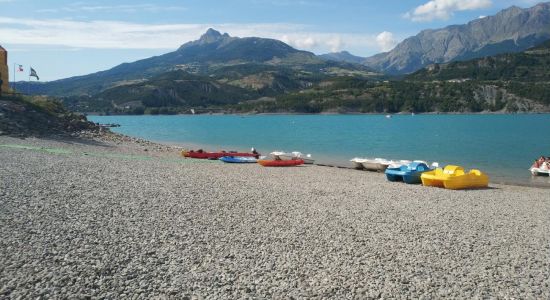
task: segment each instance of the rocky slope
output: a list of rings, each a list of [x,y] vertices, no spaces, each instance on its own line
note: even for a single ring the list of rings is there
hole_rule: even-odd
[[[449,62],[455,60],[463,60],[505,53],[518,52],[524,50],[550,38],[550,3],[541,3],[529,9],[522,9],[514,6],[504,10],[495,15],[472,21],[464,25],[457,25],[435,30],[425,30],[415,36],[406,39],[389,52],[379,54],[365,59],[365,65],[390,74],[401,74],[410,73],[430,64]]]
[[[60,102],[42,97],[25,98],[18,96],[13,96],[7,97],[0,97],[0,135],[23,136],[36,136],[56,134],[61,135],[70,135],[84,131],[100,131],[99,127],[93,123],[87,121],[85,117],[80,115],[75,114],[66,110]]]

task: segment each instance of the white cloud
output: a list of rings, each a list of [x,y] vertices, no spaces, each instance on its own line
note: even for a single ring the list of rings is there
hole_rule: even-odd
[[[337,52],[342,50],[347,43],[343,40],[347,37],[337,34],[309,33],[295,33],[291,34],[285,34],[277,38],[282,41],[298,49],[302,49],[307,50],[314,51],[317,49],[323,51]]]
[[[335,36],[334,38],[330,38],[327,40],[326,41],[327,45],[331,47],[330,48],[331,52],[337,52],[343,50],[344,46],[345,48],[345,43],[340,36]]]
[[[286,34],[282,36],[280,40],[284,42],[297,48],[304,49],[310,49],[314,48],[318,46],[318,43],[313,37],[309,36],[297,36],[295,35],[291,37]]]
[[[380,49],[385,52],[391,50],[397,43],[396,39],[394,38],[393,33],[386,31],[383,32],[377,35],[376,40],[378,44]]]
[[[30,45],[57,46],[77,48],[110,49],[174,49],[186,42],[197,39],[204,32],[211,27],[234,36],[246,37],[251,36],[279,39],[297,48],[323,54],[330,51],[351,50],[360,55],[372,54],[380,49],[385,50],[394,45],[396,41],[391,33],[385,32],[379,35],[317,32],[308,26],[300,24],[270,23],[248,24],[148,24],[112,21],[80,21],[60,19],[32,19],[0,17],[0,34],[3,43],[15,45]]]
[[[412,11],[405,14],[405,17],[410,19],[413,21],[430,21],[438,19],[445,20],[449,19],[453,14],[453,13],[457,11],[476,10],[490,7],[492,4],[492,0],[432,0],[417,7]]]

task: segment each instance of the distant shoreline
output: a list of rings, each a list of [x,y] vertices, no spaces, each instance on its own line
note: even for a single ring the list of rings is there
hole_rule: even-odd
[[[213,151],[224,150],[228,151],[233,150],[237,151],[238,150],[247,151],[246,147],[233,146],[229,145],[224,146],[205,143],[187,142],[178,142],[139,138],[111,131],[107,131],[95,137],[101,140],[114,141],[122,145],[127,144],[149,145],[154,146],[160,149],[205,149],[209,151]],[[550,189],[550,185],[545,183],[513,181],[500,179],[491,179],[489,183],[494,184],[519,187],[526,187],[533,188]],[[344,169],[354,170],[354,168],[349,165],[345,165],[334,161],[323,161],[314,163],[314,165],[321,167]],[[380,173],[357,170],[359,172],[363,172],[371,174],[378,174],[384,177],[384,173]],[[268,153],[261,153],[264,155]],[[271,149],[274,151],[277,149]]]
[[[351,113],[335,113],[331,112],[315,113],[295,113],[291,112],[271,113],[200,113],[192,114],[188,113],[182,114],[103,114],[95,112],[91,113],[77,112],[76,113],[88,116],[182,116],[205,115],[211,115],[215,116],[220,115],[248,116],[277,115],[335,115],[344,116],[348,115],[353,116],[357,115],[376,116],[381,116],[392,115],[401,116],[412,115],[413,113],[400,112],[396,113]],[[550,111],[546,112],[434,112],[414,113],[414,115],[533,115],[550,114]]]

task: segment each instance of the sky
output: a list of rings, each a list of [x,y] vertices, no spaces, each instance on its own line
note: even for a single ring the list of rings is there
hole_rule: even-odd
[[[463,24],[477,18],[495,14],[500,10],[511,6],[530,7],[541,1],[523,0],[302,0],[163,0],[152,1],[134,0],[97,0],[87,1],[65,0],[0,0],[0,44],[9,51],[8,64],[11,73],[15,63],[23,65],[25,72],[16,73],[16,81],[26,80],[30,66],[37,71],[41,81],[48,81],[105,70],[125,62],[129,62],[173,51],[186,42],[198,39],[209,27],[239,37],[254,36],[279,39],[298,49],[311,51],[317,54],[346,50],[356,55],[367,56],[390,50],[400,41],[425,29],[433,29],[455,24]]]

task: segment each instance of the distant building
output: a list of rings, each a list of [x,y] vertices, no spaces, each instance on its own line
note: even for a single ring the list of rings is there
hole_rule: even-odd
[[[1,86],[0,88],[1,92],[8,92],[9,90],[9,71],[7,63],[7,59],[8,53],[0,44],[0,78],[2,82]]]

